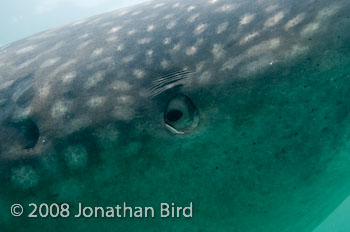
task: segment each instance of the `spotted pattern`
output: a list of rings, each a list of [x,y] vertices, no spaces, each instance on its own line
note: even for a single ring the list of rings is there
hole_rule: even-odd
[[[194,30],[193,33],[196,35],[198,35],[204,32],[208,27],[208,25],[206,24],[202,24],[198,25]]]
[[[312,45],[308,42],[310,38],[324,32],[327,28],[330,20],[335,20],[339,12],[343,12],[344,1],[340,0],[304,13],[302,5],[299,10],[289,8],[280,1],[257,1],[253,8],[248,1],[206,0],[193,1],[176,1],[170,4],[161,1],[147,4],[134,8],[122,9],[75,23],[30,37],[15,45],[0,50],[0,67],[9,77],[0,76],[0,91],[11,89],[15,81],[29,74],[33,74],[35,81],[35,95],[31,108],[33,112],[42,112],[48,120],[46,126],[53,122],[60,128],[72,127],[69,131],[88,125],[90,121],[105,120],[108,116],[115,120],[128,121],[137,116],[137,111],[143,101],[137,98],[148,99],[147,89],[152,81],[158,77],[153,73],[166,73],[187,66],[196,73],[193,77],[186,79],[187,87],[194,88],[211,83],[222,81],[232,81],[238,78],[254,78],[254,74],[279,64],[280,61],[292,59],[308,52]],[[85,112],[86,108],[95,113],[77,116],[74,120],[70,118],[72,112]],[[1,98],[2,105],[6,105],[5,101]]]
[[[282,10],[281,12],[279,12],[275,15],[267,20],[264,25],[266,27],[272,27],[274,26],[282,20],[285,14]]]
[[[68,109],[71,103],[69,102],[67,102],[60,100],[56,102],[51,109],[51,115],[52,117],[57,119],[58,118],[62,118],[68,111]]]
[[[18,50],[16,52],[17,55],[22,54],[24,54],[32,51],[35,50],[36,46],[32,45],[25,47]]]
[[[39,181],[40,177],[39,176],[33,167],[29,166],[25,165],[27,166],[22,166],[17,168],[13,168],[11,172],[11,180],[14,185],[19,188],[24,189],[28,189],[37,185]]]
[[[59,57],[54,57],[56,58],[52,58],[45,61],[40,65],[40,68],[46,68],[52,66],[56,63],[62,58]]]
[[[65,149],[64,153],[63,155],[68,167],[74,170],[75,169],[77,169],[82,168],[86,166],[88,161],[88,154],[85,148],[81,145],[74,145],[76,146],[71,146]]]
[[[249,13],[245,15],[240,19],[240,24],[243,25],[245,25],[251,23],[255,17],[255,14],[251,14]]]
[[[88,100],[87,105],[92,108],[101,107],[104,103],[106,100],[106,98],[104,97],[99,96],[95,96]]]

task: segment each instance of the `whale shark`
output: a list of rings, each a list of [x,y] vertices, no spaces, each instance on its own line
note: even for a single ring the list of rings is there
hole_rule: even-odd
[[[308,0],[302,1],[280,0],[180,0],[176,1],[156,0],[102,14],[33,35],[0,48],[0,213],[0,225],[4,231],[78,231],[311,231],[317,227],[350,193],[350,45],[350,3],[346,0]],[[106,218],[101,207],[127,205],[139,211],[142,207],[153,207],[155,216],[146,218],[140,214],[127,213],[126,218]],[[24,209],[23,215],[11,216],[10,209],[13,204],[21,204]],[[88,206],[85,218],[74,218],[81,206]],[[169,217],[159,216],[159,205],[169,207]],[[93,207],[99,207],[98,215],[93,214]],[[176,211],[171,215],[170,207]]]

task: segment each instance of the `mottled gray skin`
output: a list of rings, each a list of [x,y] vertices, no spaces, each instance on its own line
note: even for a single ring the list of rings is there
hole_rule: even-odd
[[[0,167],[2,185],[0,203],[3,216],[0,223],[9,230],[16,224],[26,223],[26,229],[47,229],[58,225],[63,229],[139,231],[311,231],[350,193],[349,124],[350,7],[348,0],[320,1],[263,0],[253,1],[184,1],[176,2],[152,2],[94,17],[23,39],[0,50],[0,142]],[[194,201],[194,218],[173,220],[106,220],[99,224],[92,220],[84,222],[52,220],[36,222],[23,218],[15,219],[8,216],[9,205],[18,202],[44,201],[65,202],[91,202],[96,205],[107,205],[125,201],[135,205],[156,204],[163,201],[184,204]],[[199,110],[199,125],[185,134],[174,133],[164,122],[164,111],[167,104],[177,94],[187,95]],[[166,74],[188,70],[189,74],[175,80],[166,78]]]

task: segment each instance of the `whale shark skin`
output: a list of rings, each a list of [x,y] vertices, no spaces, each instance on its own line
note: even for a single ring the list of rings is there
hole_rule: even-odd
[[[96,16],[37,34],[0,48],[0,162],[1,184],[0,195],[1,227],[6,231],[47,231],[55,227],[59,230],[153,231],[313,231],[350,193],[349,127],[350,123],[350,46],[350,5],[347,0],[319,1],[264,0],[252,1],[198,0],[200,1],[153,1]],[[179,206],[193,205],[193,218],[113,218],[44,218],[37,221],[27,217],[30,203],[68,203],[73,211],[80,202],[92,206],[105,206],[126,203],[132,206],[153,206],[157,211],[161,202],[174,203]],[[26,216],[12,217],[8,212],[13,203],[23,204]]]

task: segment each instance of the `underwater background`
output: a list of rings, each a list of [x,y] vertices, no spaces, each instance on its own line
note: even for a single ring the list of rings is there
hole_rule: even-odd
[[[0,4],[0,26],[1,30],[0,47],[7,44],[22,38],[39,32],[48,29],[59,26],[81,19],[98,14],[133,5],[138,3],[145,2],[145,0],[130,0],[126,1],[100,0],[29,0],[25,1],[17,0],[11,1],[2,1]],[[320,232],[335,231],[339,232],[344,231],[350,231],[350,196],[344,202],[315,229],[314,232]]]

